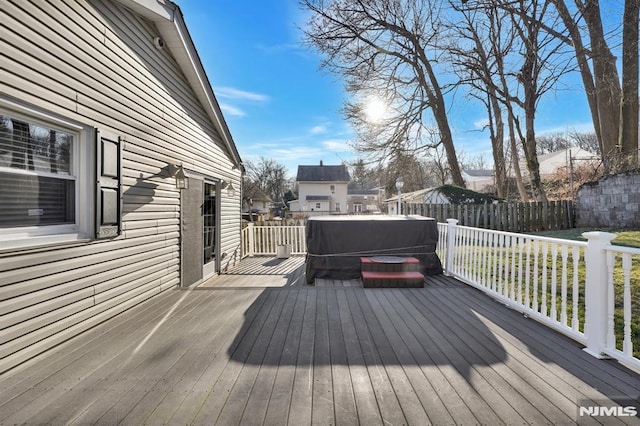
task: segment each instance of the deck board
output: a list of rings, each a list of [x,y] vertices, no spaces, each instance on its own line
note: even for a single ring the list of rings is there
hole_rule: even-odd
[[[640,376],[609,360],[598,360],[585,353],[577,343],[501,305],[479,291],[445,276],[427,277],[422,289],[364,289],[355,281],[324,280],[319,286],[306,285],[300,258],[281,260],[255,259],[196,288],[167,291],[0,377],[0,424],[28,423],[35,424],[241,424],[294,425],[323,424],[457,424],[572,423],[576,420],[578,400],[606,401],[640,396]],[[633,423],[638,419],[620,418],[618,424]]]

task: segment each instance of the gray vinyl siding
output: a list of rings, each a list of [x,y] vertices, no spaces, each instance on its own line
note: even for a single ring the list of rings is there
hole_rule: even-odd
[[[240,246],[240,171],[234,168],[232,158],[221,138],[168,49],[156,50],[152,40],[158,35],[154,24],[111,1],[87,1],[59,0],[30,2],[2,0],[0,7],[0,96],[11,98],[81,123],[117,134],[123,141],[123,230],[120,236],[112,240],[83,242],[37,250],[0,253],[0,373],[156,294],[180,284],[180,195],[171,178],[164,177],[160,170],[169,163],[182,163],[187,170],[231,182],[237,191],[232,199],[222,190],[221,211],[221,253],[227,253],[222,266],[233,259]],[[88,196],[78,201],[93,203],[93,198]]]

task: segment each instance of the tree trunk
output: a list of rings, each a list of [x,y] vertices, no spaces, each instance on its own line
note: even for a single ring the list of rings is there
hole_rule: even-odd
[[[510,143],[512,155],[512,159],[514,172],[516,180],[516,184],[522,201],[525,202],[529,202],[529,196],[525,187],[519,162],[519,158],[516,139],[515,130],[515,120],[512,109],[508,107],[508,122]]]
[[[534,125],[535,121],[535,103],[530,100],[525,100],[525,105],[524,109],[525,113],[525,118],[526,134],[524,146],[525,156],[530,177],[533,196],[536,201],[548,201],[542,184],[539,168],[539,164],[536,151],[536,146]]]
[[[615,159],[618,150],[616,146],[619,140],[620,122],[620,106],[621,92],[618,73],[616,67],[615,58],[607,45],[602,24],[598,0],[585,0],[583,15],[587,24],[590,36],[595,82],[596,97],[598,104],[599,125],[602,141],[602,154],[605,167],[611,168],[610,160]]]
[[[495,183],[498,198],[505,198],[506,169],[504,151],[504,122],[502,118],[502,113],[499,102],[493,89],[489,89],[488,99],[489,105],[487,105],[490,119],[492,151],[493,155],[494,163]]]
[[[626,0],[625,5],[623,25],[622,92],[622,96],[620,114],[621,120],[619,145],[623,153],[628,157],[633,156],[633,165],[637,164],[638,140],[638,119],[639,115],[638,98],[639,64],[638,46],[640,2],[637,0]]]
[[[493,120],[495,124],[495,135],[493,135],[491,142],[493,154],[493,161],[496,178],[496,189],[499,198],[504,198],[505,194],[505,187],[507,180],[507,170],[504,157],[504,122],[502,119],[502,112],[500,109],[500,104],[494,92],[490,97],[491,106],[493,109]]]
[[[437,78],[429,60],[427,58],[423,48],[414,37],[413,39],[416,52],[419,54],[419,59],[424,68],[426,75],[422,74],[422,67],[415,66],[417,75],[423,80],[423,86],[429,100],[438,129],[440,133],[442,143],[444,146],[450,170],[453,183],[455,186],[465,187],[465,183],[462,177],[460,168],[448,120],[444,97],[438,83]]]
[[[598,102],[594,80],[588,61],[587,54],[578,26],[567,7],[564,0],[554,0],[554,4],[570,35],[575,52],[576,59],[585,90],[586,95],[599,148],[601,157],[605,158],[603,154],[607,148],[604,144],[600,128],[600,123]]]

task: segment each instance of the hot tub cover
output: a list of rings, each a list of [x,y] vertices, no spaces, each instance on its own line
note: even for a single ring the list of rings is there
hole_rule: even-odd
[[[442,273],[441,263],[435,252],[438,237],[437,224],[434,219],[421,216],[384,216],[313,216],[308,219],[306,227],[307,252],[306,269],[308,284],[316,278],[350,279],[359,277],[361,272],[360,257],[367,256],[411,256],[417,258],[421,264],[422,272],[428,276]]]

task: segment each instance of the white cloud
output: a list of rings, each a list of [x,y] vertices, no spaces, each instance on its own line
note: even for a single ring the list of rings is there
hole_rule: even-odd
[[[246,115],[243,111],[236,107],[226,104],[222,104],[221,102],[220,107],[224,114],[226,114],[232,116],[242,117]]]
[[[327,133],[327,127],[323,125],[316,125],[310,129],[310,133],[315,134]]]
[[[473,124],[474,128],[479,129],[483,129],[489,125],[489,121],[487,118],[483,118],[483,119],[476,121]]]
[[[326,149],[332,151],[341,151],[339,152],[351,151],[353,150],[346,140],[326,140],[321,142],[322,146]]]
[[[279,159],[290,161],[295,160],[314,160],[327,153],[324,149],[317,148],[313,148],[302,146],[293,146],[289,147],[271,150],[274,158]]]
[[[543,129],[536,129],[536,133],[539,135],[562,133],[562,134],[567,133],[575,132],[584,133],[594,132],[593,122],[577,122],[575,123],[569,123],[563,126],[557,126],[549,128]]]
[[[216,95],[221,98],[246,100],[258,102],[265,102],[269,100],[268,96],[263,94],[251,92],[246,91],[230,87],[220,87],[215,90]]]

